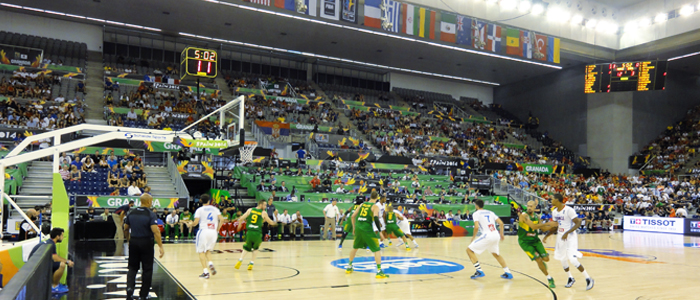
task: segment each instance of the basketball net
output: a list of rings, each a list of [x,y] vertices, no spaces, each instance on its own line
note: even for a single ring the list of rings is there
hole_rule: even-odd
[[[257,147],[258,143],[254,141],[245,141],[244,145],[240,148],[239,149],[240,153],[241,161],[244,164],[252,163],[253,161],[253,153],[255,148]]]

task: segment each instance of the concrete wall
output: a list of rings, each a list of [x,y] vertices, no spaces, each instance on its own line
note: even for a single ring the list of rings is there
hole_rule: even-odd
[[[0,10],[0,30],[4,31],[64,40],[86,43],[89,51],[95,51],[102,52],[103,38],[103,30],[101,26],[73,22],[24,14],[5,11]]]
[[[591,157],[591,161],[596,163],[613,173],[626,173],[628,170],[628,158],[632,153],[633,102],[633,92],[618,92],[616,93],[607,93],[591,94],[587,95],[587,155]]]
[[[548,131],[551,137],[562,142],[564,146],[574,151],[578,151],[580,146],[586,144],[587,120],[587,101],[584,91],[584,68],[579,66],[532,78],[519,82],[494,88],[494,103],[501,104],[504,108],[517,116],[522,121],[527,121],[528,111],[540,119],[540,132]]]
[[[452,95],[457,101],[461,96],[473,98],[476,98],[486,104],[493,104],[493,94],[494,88],[489,86],[484,86],[457,81],[437,79],[428,77],[418,76],[394,72],[390,74],[390,83],[392,88],[396,87],[428,91]]]

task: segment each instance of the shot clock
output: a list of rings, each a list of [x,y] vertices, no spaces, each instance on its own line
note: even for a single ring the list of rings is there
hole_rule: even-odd
[[[213,50],[190,47],[183,49],[181,56],[181,74],[183,75],[183,79],[186,77],[192,77],[215,78],[218,73],[218,56],[217,52]]]

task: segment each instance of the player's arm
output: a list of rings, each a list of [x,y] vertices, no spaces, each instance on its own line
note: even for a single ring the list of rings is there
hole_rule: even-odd
[[[403,220],[405,219],[401,214],[395,213],[396,218],[399,220]]]
[[[219,214],[218,217],[218,221],[217,232],[219,232],[224,222],[224,220],[223,215]]]
[[[242,222],[249,216],[252,209],[250,207],[244,214],[239,217],[237,221],[240,222]]]
[[[478,235],[479,223],[479,222],[475,220],[474,222],[473,229],[474,227],[472,241],[474,241],[475,240],[477,235]]]
[[[372,212],[374,217],[373,219],[375,224],[377,228],[377,230],[381,230],[382,226],[381,225],[381,221],[379,220],[380,214],[380,208],[374,205],[372,207]]]
[[[556,231],[552,232],[553,231],[547,231],[547,232],[542,241],[545,242],[546,242],[547,238],[552,235],[556,233]]]
[[[158,244],[159,248],[159,258],[162,258],[164,255],[164,250],[163,246],[162,241],[160,230],[158,226],[158,225],[154,225],[156,224],[150,226],[152,233],[153,233],[155,242]]]
[[[501,240],[504,240],[504,225],[503,221],[499,218],[496,218],[496,222],[498,223],[499,227],[500,234]]]
[[[128,224],[124,224],[124,234],[127,241],[128,243],[130,240],[130,225]],[[118,228],[117,230],[119,230]]]
[[[266,213],[261,214],[262,218],[263,216],[264,221],[265,221],[272,226],[277,226],[277,223],[275,222],[271,219],[269,217]]]
[[[577,217],[572,220],[574,224],[574,226],[567,231],[566,231],[562,237],[563,240],[565,240],[569,233],[573,232],[579,228],[580,228],[582,220]]]
[[[532,222],[527,214],[528,213],[522,213],[519,217],[519,222],[521,222],[527,224],[530,228],[535,229],[540,229],[546,225],[546,223],[536,224],[535,224]]]

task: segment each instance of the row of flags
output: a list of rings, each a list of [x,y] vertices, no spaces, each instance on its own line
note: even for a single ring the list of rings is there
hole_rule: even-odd
[[[395,33],[401,33],[417,37],[462,45],[476,49],[511,55],[531,59],[556,63],[560,63],[560,39],[516,28],[505,27],[474,18],[440,11],[438,16],[438,11],[415,5],[391,0],[364,0],[364,25]],[[358,0],[243,0],[252,3],[269,6],[273,6],[316,17],[318,11],[323,18],[350,22],[356,24],[358,19]],[[440,36],[435,36],[438,31]]]

